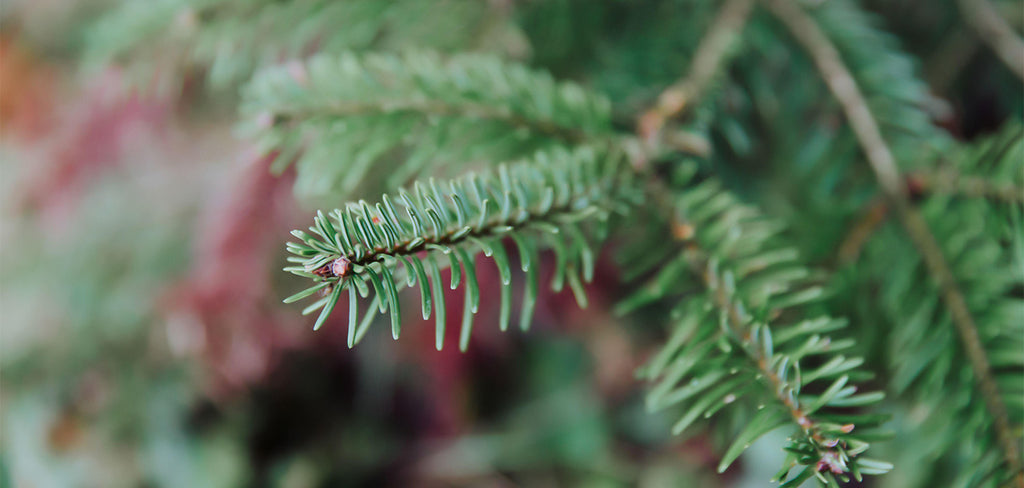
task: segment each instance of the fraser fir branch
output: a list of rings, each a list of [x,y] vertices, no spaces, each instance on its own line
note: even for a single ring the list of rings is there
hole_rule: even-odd
[[[915,457],[935,458],[936,469],[929,482],[954,486],[1010,486],[1013,473],[1008,471],[993,419],[979,393],[954,327],[935,287],[928,285],[928,270],[896,221],[880,228],[864,250],[864,256],[857,264],[858,271],[877,278],[862,285],[877,295],[875,301],[884,315],[877,321],[894,324],[885,336],[886,346],[892,355],[886,376],[891,391],[910,404],[914,411],[927,412],[910,434],[924,438],[912,442],[925,444]],[[988,201],[935,195],[924,198],[918,205],[935,230],[974,314],[1003,399],[1007,404],[1014,431],[1020,433],[1022,386],[1019,380],[1024,372],[1024,322],[1024,304],[1016,294],[1024,280],[1018,252],[1021,235],[1018,218],[1024,206],[997,209]]]
[[[672,313],[680,320],[667,345],[643,370],[643,376],[658,382],[648,397],[650,408],[662,408],[685,401],[688,406],[675,430],[685,429],[700,415],[707,417],[745,397],[770,397],[775,407],[762,407],[726,452],[718,469],[723,470],[757,437],[788,423],[797,426],[801,433],[787,448],[791,453],[790,463],[777,476],[783,482],[794,464],[809,465],[785,485],[794,487],[808,477],[817,476],[826,484],[835,476],[879,474],[889,470],[889,464],[859,457],[869,444],[858,438],[880,422],[878,416],[842,415],[820,409],[826,406],[840,407],[871,404],[881,399],[881,393],[854,394],[857,390],[846,383],[862,360],[835,356],[814,370],[801,371],[801,362],[808,356],[828,354],[853,345],[848,341],[831,341],[818,335],[842,327],[842,322],[822,316],[787,325],[773,324],[779,315],[792,316],[787,309],[822,296],[821,290],[800,284],[808,273],[795,262],[795,252],[771,247],[769,242],[779,229],[776,224],[759,218],[756,212],[740,204],[711,179],[700,184],[680,183],[686,188],[673,197],[667,188],[654,188],[662,206],[674,205],[676,214],[671,223],[677,248],[670,263],[659,267],[653,280],[621,305],[622,312],[664,297],[686,295],[682,304]],[[800,393],[807,384],[830,379],[830,386],[821,394]],[[695,275],[702,291],[685,290],[691,274]],[[681,172],[693,172],[692,165],[684,165]],[[681,181],[693,181],[692,175],[677,177]],[[720,327],[713,327],[717,314]]]
[[[685,253],[692,272],[700,278],[709,292],[713,303],[725,315],[731,337],[735,340],[763,378],[767,381],[771,393],[780,404],[784,405],[794,422],[802,428],[808,440],[818,453],[820,459],[824,459],[830,452],[834,457],[837,453],[831,448],[826,448],[826,444],[832,442],[824,437],[823,432],[825,428],[820,422],[810,419],[804,412],[792,392],[800,389],[776,372],[775,366],[779,363],[779,359],[773,357],[762,348],[761,341],[751,332],[751,318],[742,304],[742,300],[735,296],[734,291],[723,285],[723,277],[716,274],[715,267],[697,246],[691,246]],[[848,433],[854,430],[855,424],[848,424],[840,427],[840,431]],[[754,333],[770,334],[767,328],[758,329],[755,325]],[[822,465],[817,467],[819,471],[827,466]]]
[[[891,152],[885,142],[862,94],[835,47],[809,16],[789,0],[762,0],[766,4],[810,55],[830,90],[839,102],[867,158],[886,197],[909,236],[915,243],[932,277],[938,284],[944,302],[951,315],[981,392],[992,416],[1008,468],[1018,486],[1024,487],[1024,473],[1017,441],[1012,431],[1006,406],[1002,399],[975,322],[938,243],[921,214],[910,205],[907,192]]]
[[[932,483],[948,479],[951,486],[1008,486],[1015,474],[1008,470],[988,405],[979,398],[976,379],[971,374],[958,337],[935,286],[920,286],[929,281],[928,270],[898,224],[881,226],[866,246],[857,271],[876,278],[862,285],[876,295],[887,320],[896,325],[886,336],[887,346],[895,353],[888,374],[890,389],[913,404],[913,409],[928,412],[918,430],[925,432],[927,446],[917,457],[934,457],[936,465],[960,467],[952,472],[937,471],[929,477]],[[1024,305],[1017,292],[1024,280],[1020,249],[1022,205],[939,193],[924,193],[915,203],[932,227],[978,325],[980,334],[1015,433],[1019,436],[1021,421],[1021,376],[1024,372],[1024,321]],[[942,158],[943,164],[968,174],[1016,182],[1022,177],[1024,144],[1018,127],[1010,124],[994,136],[961,147]]]
[[[535,277],[535,261],[528,250],[543,243],[554,247],[559,263],[553,287],[557,288],[568,272],[570,284],[579,279],[577,272],[588,282],[592,277],[592,259],[589,245],[576,226],[584,222],[604,220],[610,212],[622,210],[621,197],[628,194],[628,178],[619,177],[621,156],[599,156],[588,150],[558,151],[537,154],[533,159],[478,176],[472,175],[443,184],[432,180],[427,184],[417,184],[412,192],[401,192],[397,198],[386,196],[373,206],[363,201],[332,213],[332,220],[320,213],[310,231],[317,236],[298,231],[292,233],[303,242],[288,244],[288,250],[297,256],[291,260],[302,265],[285,269],[311,279],[317,284],[286,299],[287,303],[310,296],[323,289],[332,294],[312,309],[324,307],[314,328],[321,326],[333,309],[341,289],[356,287],[365,298],[372,284],[380,311],[391,310],[394,338],[399,336],[400,318],[397,290],[404,285],[420,284],[424,318],[437,313],[438,349],[442,348],[444,296],[439,287],[439,266],[431,255],[435,251],[447,256],[452,268],[452,290],[464,282],[468,296],[459,348],[466,349],[479,295],[472,258],[466,249],[480,250],[496,260],[505,287],[511,286],[510,267],[500,239],[510,235],[524,253],[521,257],[523,269]],[[524,299],[524,311],[531,311],[536,289],[530,277]],[[502,291],[502,330],[508,321],[510,293]],[[427,291],[427,281],[432,281],[432,297]],[[355,327],[354,315],[350,317],[350,332]],[[428,280],[424,271],[428,269],[433,279]]]

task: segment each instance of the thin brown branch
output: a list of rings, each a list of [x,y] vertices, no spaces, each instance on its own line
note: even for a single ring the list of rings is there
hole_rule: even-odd
[[[958,0],[959,8],[966,21],[980,38],[987,44],[1011,71],[1024,81],[1024,42],[988,1],[984,0]]]
[[[922,256],[929,273],[938,285],[945,305],[949,311],[994,424],[998,438],[1010,472],[1018,486],[1024,487],[1024,480],[1019,449],[1009,419],[1007,408],[1001,397],[975,322],[938,243],[921,214],[910,204],[908,192],[892,155],[851,73],[841,60],[839,52],[815,21],[790,0],[762,0],[788,29],[797,41],[808,52],[830,90],[839,102],[889,203]]]
[[[638,121],[638,133],[642,139],[649,142],[657,140],[663,127],[668,119],[676,116],[689,106],[705,92],[709,84],[724,63],[734,39],[742,29],[749,15],[753,4],[753,0],[727,0],[718,13],[716,18],[698,45],[686,76],[663,91],[654,106],[641,115]]]

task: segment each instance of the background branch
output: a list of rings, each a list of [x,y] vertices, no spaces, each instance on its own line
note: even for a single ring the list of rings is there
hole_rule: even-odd
[[[944,302],[950,313],[994,423],[1006,461],[1017,485],[1024,487],[1024,479],[1017,442],[1013,435],[1006,406],[1002,400],[975,322],[939,245],[921,214],[910,205],[908,193],[893,156],[883,137],[853,76],[843,63],[837,49],[812,19],[795,4],[787,0],[763,0],[768,7],[790,31],[799,44],[806,50],[821,73],[829,89],[839,102],[887,199],[923,258],[929,273],[938,285]]]

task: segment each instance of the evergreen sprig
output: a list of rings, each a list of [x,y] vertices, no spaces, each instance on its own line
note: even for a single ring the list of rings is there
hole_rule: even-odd
[[[823,334],[842,328],[847,321],[812,312],[810,304],[823,298],[824,290],[812,282],[813,274],[797,260],[797,251],[776,244],[782,226],[738,201],[714,179],[696,182],[696,165],[683,165],[676,176],[682,188],[672,199],[677,215],[672,223],[675,242],[648,243],[643,247],[668,249],[667,262],[638,272],[657,270],[648,284],[621,305],[624,312],[655,301],[682,299],[671,314],[675,323],[666,345],[640,373],[655,384],[647,399],[649,409],[681,408],[683,414],[672,430],[678,434],[702,418],[708,418],[731,405],[745,405],[752,415],[725,453],[718,468],[722,472],[757,438],[786,424],[798,428],[786,447],[788,459],[776,478],[786,486],[798,486],[813,476],[830,485],[867,474],[880,474],[890,470],[891,464],[860,456],[879,435],[873,431],[886,417],[859,412],[859,408],[882,400],[882,392],[860,392],[851,382],[871,377],[859,369],[864,360],[837,353],[854,345],[853,340],[833,340]],[[806,466],[790,478],[790,470],[797,465]]]
[[[309,232],[293,231],[300,242],[287,244],[295,264],[285,270],[313,280],[316,284],[284,300],[289,303],[323,292],[324,296],[305,310],[306,314],[322,309],[313,328],[319,328],[334,309],[345,289],[349,294],[349,347],[360,341],[376,313],[390,311],[393,337],[397,340],[402,325],[398,291],[401,287],[419,285],[423,318],[436,317],[436,348],[443,348],[446,309],[438,259],[442,254],[451,269],[450,287],[454,290],[462,283],[466,296],[460,336],[460,349],[466,350],[480,299],[474,255],[480,251],[494,259],[502,280],[500,328],[506,330],[510,319],[511,265],[502,241],[508,236],[516,245],[526,278],[520,325],[525,330],[529,325],[538,291],[539,247],[552,247],[557,265],[551,287],[558,292],[568,283],[581,307],[588,304],[581,284],[593,279],[594,259],[591,240],[603,234],[598,228],[587,234],[583,228],[605,220],[612,211],[622,211],[628,180],[622,177],[621,156],[603,155],[583,149],[575,151],[558,150],[538,153],[532,159],[443,183],[431,179],[372,205],[362,200],[326,215],[320,212]],[[357,320],[358,296],[369,297],[372,287],[373,304],[361,322]]]
[[[466,54],[445,58],[435,53],[415,52],[401,55],[383,54],[318,55],[303,65],[298,75],[293,65],[263,70],[247,87],[242,111],[250,120],[244,130],[253,135],[263,149],[280,151],[275,167],[278,172],[297,158],[298,180],[295,187],[300,194],[323,195],[338,191],[349,194],[367,179],[372,168],[385,163],[392,169],[382,183],[388,188],[404,185],[421,174],[453,173],[467,163],[502,161],[527,156],[538,150],[580,143],[610,130],[609,101],[572,83],[555,81],[550,75],[486,55]]]

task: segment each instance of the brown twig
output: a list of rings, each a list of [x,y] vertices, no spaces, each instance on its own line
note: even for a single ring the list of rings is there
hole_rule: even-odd
[[[1024,42],[1003,19],[987,0],[958,0],[959,8],[967,23],[975,32],[996,54],[1011,71],[1024,81]]]
[[[1017,441],[1014,437],[1006,406],[1001,397],[975,322],[939,245],[921,214],[911,206],[908,193],[893,156],[852,75],[843,63],[836,48],[811,17],[789,0],[762,0],[788,29],[797,41],[808,52],[830,90],[839,102],[890,205],[919,251],[930,274],[937,283],[944,301],[959,335],[989,412],[993,418],[996,432],[1010,472],[1018,486],[1024,487],[1024,478]]]
[[[753,0],[727,0],[720,10],[712,25],[699,43],[686,76],[663,91],[654,106],[640,116],[637,131],[642,140],[650,144],[655,144],[667,120],[677,115],[693,103],[705,91],[727,57],[732,42],[746,22],[753,4]]]

